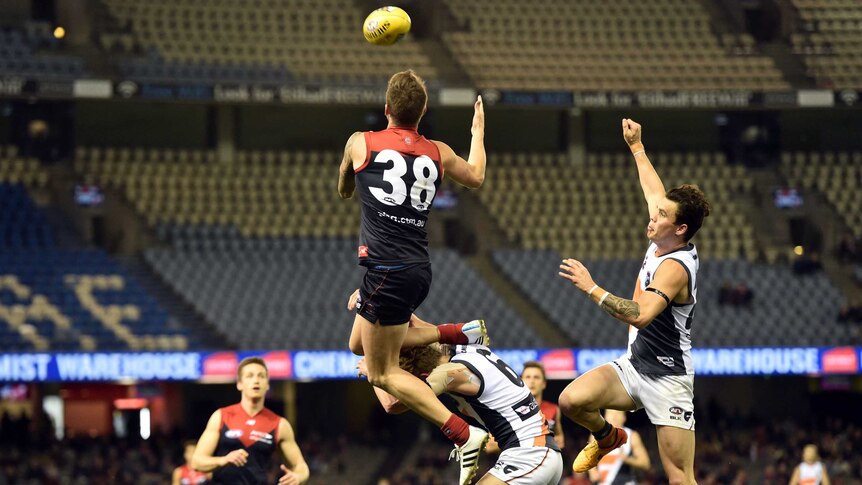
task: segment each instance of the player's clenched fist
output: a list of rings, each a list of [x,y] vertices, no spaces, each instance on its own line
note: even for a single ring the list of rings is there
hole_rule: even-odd
[[[633,145],[641,142],[641,125],[630,119],[623,119],[622,122],[623,136],[628,145]]]

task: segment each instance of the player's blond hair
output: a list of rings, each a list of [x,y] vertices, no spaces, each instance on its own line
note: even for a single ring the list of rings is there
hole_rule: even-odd
[[[400,354],[399,363],[400,367],[415,376],[422,378],[427,377],[440,363],[441,356],[448,352],[448,346],[437,344],[403,349]]]

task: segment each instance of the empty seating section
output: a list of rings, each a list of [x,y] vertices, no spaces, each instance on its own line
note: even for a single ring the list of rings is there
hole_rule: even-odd
[[[104,350],[185,350],[190,344],[184,330],[169,327],[167,313],[112,261],[103,251],[64,251],[53,249],[18,249],[0,252],[0,320],[4,321],[3,347],[12,350],[92,350],[98,348]]]
[[[29,33],[0,27],[0,73],[28,78],[51,79],[74,79],[84,77],[85,72],[82,60],[53,52],[49,49],[41,50],[37,48],[41,43],[54,40],[50,33],[45,33],[43,28],[31,28]],[[34,24],[30,27],[45,27],[40,24]]]
[[[550,0],[526,3],[516,0],[446,0],[446,4],[466,29],[443,34],[444,40],[479,88],[577,90],[581,91],[723,89],[783,90],[790,88],[770,58],[756,55],[734,56],[735,44],[725,48],[711,29],[709,15],[701,3],[684,0],[664,0],[657,2],[626,0],[621,2]]]
[[[354,316],[345,309],[348,296],[360,285],[363,270],[356,264],[355,245],[351,240],[284,239],[277,247],[255,248],[252,243],[240,251],[173,250],[155,249],[147,251],[146,258],[155,270],[202,314],[242,348],[257,349],[290,348],[345,349]],[[486,283],[453,252],[442,250],[432,252],[435,275],[430,296],[417,312],[421,317],[436,322],[459,321],[476,318],[487,318],[496,346],[540,345],[539,339],[490,288]]]
[[[801,346],[838,345],[850,340],[848,326],[837,323],[835,317],[842,302],[840,293],[823,273],[796,277],[788,267],[765,266],[738,260],[705,260],[698,273],[698,301],[692,335],[695,347],[796,345]],[[627,341],[626,326],[615,321],[566,281],[555,275],[562,255],[554,251],[499,250],[494,253],[495,262],[549,317],[579,345],[590,347],[624,347]],[[585,265],[599,284],[615,294],[631,297],[641,259],[621,259],[617,260],[585,260]],[[754,301],[750,307],[725,306],[718,303],[719,289],[724,282],[745,282],[753,291]]]
[[[798,12],[800,24],[797,32],[791,35],[791,42],[794,52],[803,58],[809,75],[815,79],[820,87],[841,89],[848,88],[859,88],[862,84],[862,4],[854,0],[791,0]]]
[[[168,315],[102,251],[65,251],[55,247],[52,229],[28,193],[28,187],[37,189],[48,182],[48,173],[36,160],[17,158],[15,147],[2,147],[0,153],[3,157],[0,166],[0,300],[0,346],[5,350],[54,350],[131,349],[135,350],[186,349],[189,343],[184,331],[172,328],[168,323]]]
[[[216,236],[238,232],[243,237],[336,237],[355,236],[358,231],[358,204],[353,201],[342,201],[336,196],[332,163],[340,158],[340,153],[317,151],[283,152],[241,152],[233,164],[216,163],[214,152],[193,150],[106,148],[79,148],[74,167],[90,181],[121,189],[153,228],[158,227],[166,237],[174,226],[193,226]]]
[[[44,220],[40,211],[28,194],[27,187],[45,186],[49,176],[36,159],[17,158],[17,150],[14,146],[0,147],[0,209],[0,247],[10,248],[27,247],[41,247],[53,245],[53,235],[50,227]]]
[[[840,215],[847,227],[857,239],[862,238],[862,193],[859,189],[862,184],[862,152],[782,152],[782,170],[790,186],[800,186],[807,190],[820,191]]]
[[[636,257],[643,251],[648,214],[631,157],[624,153],[592,153],[582,165],[571,161],[566,154],[518,154],[505,153],[492,156],[496,164],[495,169],[488,172],[485,187],[477,194],[510,240],[526,249],[554,249],[572,257],[582,258],[613,259]],[[668,189],[683,183],[697,184],[704,190],[713,207],[713,212],[696,237],[697,244],[707,258],[755,258],[758,252],[753,235],[753,229],[743,216],[733,194],[751,190],[752,183],[743,167],[728,164],[721,153],[656,153],[649,154]]]
[[[218,66],[230,66],[242,76],[246,68],[275,69],[269,79],[246,79],[246,81],[264,81],[283,82],[289,74],[303,81],[379,82],[398,70],[413,68],[430,80],[437,77],[431,61],[414,38],[409,37],[386,49],[375,48],[362,40],[360,28],[367,13],[351,0],[261,0],[238,2],[232,0],[175,2],[171,0],[158,0],[143,2],[135,0],[103,0],[109,11],[122,25],[127,25],[135,41],[147,52],[155,51],[161,61],[147,63],[147,58],[123,66],[127,72],[146,72],[152,75],[171,77],[180,72],[182,63],[191,65],[183,75],[205,76]]]

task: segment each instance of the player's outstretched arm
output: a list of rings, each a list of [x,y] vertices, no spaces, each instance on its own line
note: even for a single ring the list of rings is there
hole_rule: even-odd
[[[191,465],[195,470],[203,472],[210,472],[228,465],[243,466],[247,463],[248,454],[244,449],[235,450],[224,456],[213,456],[218,444],[219,434],[219,429],[221,425],[221,410],[217,410],[211,416],[205,430],[199,439],[192,458]]]
[[[642,129],[641,125],[630,119],[623,119],[622,124],[623,136],[631,151],[636,161],[640,183],[651,215],[656,208],[657,201],[665,195],[665,189],[661,180],[650,161],[645,151],[641,135]]]
[[[649,288],[638,296],[637,300],[629,300],[614,295],[600,287],[594,282],[589,272],[581,262],[573,259],[565,259],[560,266],[560,276],[569,280],[579,289],[584,292],[606,312],[617,319],[641,329],[649,325],[677,296],[688,283],[688,274],[681,264],[673,260],[667,260],[660,265]]]
[[[278,481],[278,485],[298,485],[306,482],[309,478],[310,472],[307,464],[296,441],[294,432],[291,426],[286,419],[281,418],[278,429],[279,441],[278,446],[283,458],[287,465],[281,464],[281,470],[283,474]]]
[[[355,177],[354,161],[359,161],[364,160],[366,147],[363,132],[356,132],[351,135],[346,144],[342,161],[340,165],[338,185],[338,190],[339,194],[343,199],[347,199],[351,198],[355,190]]]
[[[471,128],[472,137],[470,150],[467,161],[460,157],[445,143],[438,141],[434,141],[440,150],[441,162],[447,174],[458,183],[469,188],[480,188],[485,179],[486,155],[484,143],[484,130],[485,126],[483,102],[480,95],[474,105],[474,115]]]

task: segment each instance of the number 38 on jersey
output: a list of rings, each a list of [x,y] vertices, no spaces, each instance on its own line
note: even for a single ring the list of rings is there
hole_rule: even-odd
[[[428,211],[436,194],[436,185],[439,175],[438,167],[431,158],[425,155],[414,157],[404,155],[394,150],[386,149],[379,152],[373,159],[373,163],[391,165],[382,172],[382,181],[385,183],[380,186],[369,186],[369,192],[381,203],[390,206],[400,206],[405,205],[408,198],[410,206],[419,211]]]

